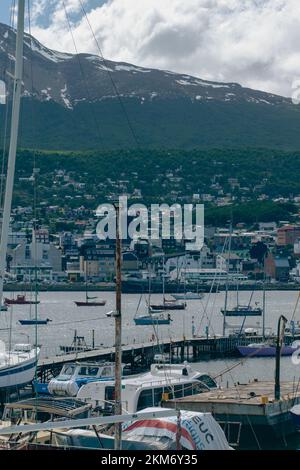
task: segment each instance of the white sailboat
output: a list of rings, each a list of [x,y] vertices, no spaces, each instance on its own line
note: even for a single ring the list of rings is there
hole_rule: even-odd
[[[3,287],[6,265],[6,261],[9,227],[10,221],[16,158],[19,124],[23,69],[23,53],[24,31],[25,0],[18,0],[18,18],[16,42],[15,71],[14,77],[12,113],[9,153],[8,160],[2,226],[1,233],[0,256],[0,305],[2,305],[3,295]],[[29,344],[17,344],[12,351],[5,351],[5,345],[1,341],[0,348],[0,389],[13,388],[25,385],[33,380],[36,366],[40,352],[38,347],[33,347]]]

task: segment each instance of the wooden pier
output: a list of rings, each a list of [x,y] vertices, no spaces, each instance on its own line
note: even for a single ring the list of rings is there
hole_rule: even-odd
[[[281,399],[277,401],[274,397],[274,382],[266,382],[254,381],[246,384],[238,384],[234,387],[223,389],[218,389],[196,395],[163,402],[163,407],[200,412],[210,412],[222,426],[230,441],[235,433],[237,437],[241,448],[274,448],[275,443],[281,447],[285,447],[288,436],[297,433],[289,412],[292,407],[300,402],[300,388],[296,382],[281,382]]]
[[[122,346],[122,362],[125,364],[130,364],[133,368],[138,365],[142,368],[146,368],[150,366],[153,361],[155,354],[168,354],[171,362],[197,361],[202,359],[232,357],[239,356],[237,350],[237,346],[243,346],[253,343],[260,343],[264,339],[260,336],[254,335],[252,336],[205,337],[181,338],[176,338],[164,340],[157,344],[155,340],[142,343],[134,343]],[[58,374],[65,363],[73,362],[100,361],[114,361],[115,348],[113,346],[108,348],[80,349],[76,352],[43,358],[39,359],[38,370],[38,376],[41,381],[47,381]],[[300,336],[294,337],[288,335],[285,339],[286,344],[290,344],[295,340],[300,340]]]

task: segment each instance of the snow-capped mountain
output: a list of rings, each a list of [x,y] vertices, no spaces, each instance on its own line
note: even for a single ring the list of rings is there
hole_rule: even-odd
[[[220,83],[207,81],[188,75],[184,75],[168,71],[140,67],[126,63],[109,61],[94,55],[84,54],[75,55],[53,51],[45,47],[35,39],[26,34],[24,49],[24,94],[38,99],[42,101],[53,101],[71,109],[79,102],[86,101],[96,101],[115,98],[116,94],[112,81],[114,82],[120,95],[127,98],[138,98],[141,105],[146,101],[161,99],[185,98],[194,101],[220,101],[229,102],[244,101],[252,103],[281,104],[289,101],[281,97],[271,94],[244,88],[235,83]],[[0,23],[0,51],[1,79],[7,81],[4,74],[5,69],[14,60],[15,38],[15,32],[6,25]]]
[[[90,54],[70,54],[53,51],[45,47],[32,37],[26,34],[24,48],[24,81],[20,143],[24,147],[76,150],[106,148],[125,148],[134,146],[145,147],[191,148],[198,147],[273,147],[295,149],[300,148],[300,107],[293,105],[289,99],[272,94],[245,88],[235,83],[222,83],[206,81],[196,77],[172,72],[141,67],[125,63],[109,61]],[[8,72],[13,72],[16,34],[14,30],[0,23],[0,80],[5,81],[10,91],[12,81]],[[0,104],[0,126],[4,124],[4,108]]]

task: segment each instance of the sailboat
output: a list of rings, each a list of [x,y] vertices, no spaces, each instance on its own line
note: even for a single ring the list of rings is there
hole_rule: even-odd
[[[7,169],[5,192],[1,233],[0,256],[0,304],[2,306],[4,278],[5,274],[9,227],[11,215],[11,210],[17,146],[19,125],[21,94],[22,89],[23,67],[24,20],[25,12],[25,0],[18,0],[18,12],[15,61],[15,71],[13,79],[13,98],[11,124],[10,142]],[[0,348],[0,389],[23,386],[33,380],[39,356],[40,350],[37,346],[33,347],[29,344],[16,344],[12,351],[6,351],[5,344],[1,341]]]
[[[97,301],[95,301],[93,300],[98,298],[95,296],[92,297],[88,295],[87,282],[86,283],[86,288],[85,297],[85,301],[75,301],[75,304],[79,307],[90,307],[105,306],[106,304],[106,300],[101,299]]]
[[[163,272],[162,276],[163,282],[163,303],[159,304],[150,304],[150,298],[149,300],[149,304],[152,312],[161,312],[167,310],[185,310],[186,308],[186,303],[178,303],[178,302],[175,298],[171,299],[166,299],[165,294],[165,264],[163,260]]]
[[[151,276],[149,270],[149,286],[147,306],[147,313],[144,315],[137,315],[142,296],[141,294],[134,321],[137,326],[156,325],[168,325],[172,321],[170,315],[161,310],[155,311],[150,304],[151,294]]]

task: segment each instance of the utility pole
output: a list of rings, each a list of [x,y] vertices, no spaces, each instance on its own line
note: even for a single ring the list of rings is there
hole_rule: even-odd
[[[278,321],[277,335],[276,354],[275,380],[275,400],[280,400],[280,394],[281,396],[280,387],[280,363],[281,351],[283,343],[286,324],[287,323],[287,319],[282,315],[281,315]],[[281,323],[282,321],[282,325],[281,327]]]
[[[122,373],[122,328],[121,305],[121,296],[122,288],[121,269],[122,247],[120,229],[120,207],[119,203],[115,203],[116,221],[116,301],[115,324],[115,415],[122,415],[121,387]],[[121,450],[122,438],[122,423],[115,423],[115,450]]]

